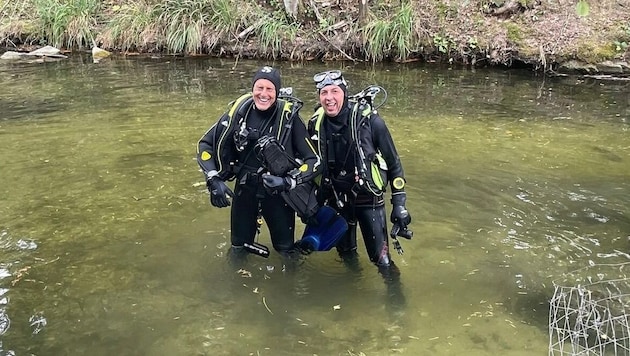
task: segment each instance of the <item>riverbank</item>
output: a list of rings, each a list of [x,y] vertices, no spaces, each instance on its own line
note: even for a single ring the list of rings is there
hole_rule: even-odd
[[[336,60],[380,62],[385,61],[408,62],[413,61],[440,62],[470,66],[526,67],[545,72],[580,72],[588,74],[611,73],[630,76],[630,3],[614,0],[589,1],[588,14],[579,14],[576,7],[577,0],[543,1],[539,0],[403,1],[384,0],[369,2],[367,8],[361,9],[356,0],[260,1],[202,0],[115,0],[103,2],[95,0],[76,0],[62,3],[58,0],[27,0],[20,2],[1,0],[0,45],[15,49],[31,50],[45,43],[68,51],[89,48],[94,44],[111,51],[124,54],[195,55],[240,58],[261,58],[292,61],[331,61]]]

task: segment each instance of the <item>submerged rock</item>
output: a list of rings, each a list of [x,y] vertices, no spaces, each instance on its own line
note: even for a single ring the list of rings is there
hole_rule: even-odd
[[[46,46],[27,53],[22,52],[8,51],[1,55],[0,59],[15,60],[23,59],[31,57],[40,57],[55,58],[59,59],[68,58],[67,56],[60,53],[60,50],[52,46]]]
[[[558,69],[561,72],[567,72],[569,73],[574,72],[593,75],[597,74],[610,75],[620,75],[622,76],[630,74],[630,66],[627,62],[621,61],[606,61],[596,64],[592,64],[576,60],[570,60],[559,64],[560,65]]]
[[[27,55],[32,56],[45,56],[57,58],[67,58],[67,56],[60,54],[60,50],[52,46],[46,46],[27,53]]]
[[[0,59],[10,60],[14,60],[23,58],[23,57],[27,54],[13,51],[7,51],[0,56]]]
[[[93,59],[94,61],[98,61],[102,59],[110,56],[111,54],[109,51],[102,49],[96,46],[95,45],[92,49],[92,53]]]

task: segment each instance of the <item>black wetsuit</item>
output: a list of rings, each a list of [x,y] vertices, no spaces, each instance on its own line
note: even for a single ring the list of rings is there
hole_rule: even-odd
[[[274,249],[280,252],[293,250],[295,226],[295,212],[283,199],[279,194],[270,194],[264,189],[260,175],[266,172],[255,147],[258,138],[264,135],[276,137],[279,130],[285,130],[288,125],[280,125],[280,115],[277,111],[283,111],[278,102],[266,111],[257,110],[254,104],[249,102],[243,105],[249,105],[239,123],[226,127],[225,114],[199,141],[199,152],[209,152],[215,158],[198,161],[205,174],[213,170],[218,171],[222,180],[236,178],[231,214],[231,245],[237,248],[254,241],[257,230],[257,218],[260,211],[269,229]],[[309,140],[306,128],[299,116],[295,114],[292,120],[291,128],[284,146],[286,153],[291,157],[301,160],[306,167],[300,172],[299,180],[306,182],[313,178],[319,165],[319,159]],[[230,162],[229,167],[219,168],[218,159]],[[244,138],[238,134],[241,127],[245,127],[249,134]],[[229,141],[222,147],[218,141],[220,137]],[[230,130],[224,134],[217,131]]]
[[[313,130],[313,125],[309,125],[310,135],[318,137],[323,165],[323,173],[320,199],[336,209],[348,221],[349,229],[336,246],[338,252],[342,258],[355,256],[357,247],[356,230],[358,222],[370,261],[380,267],[388,267],[393,265],[389,251],[386,214],[383,194],[376,195],[358,184],[357,167],[360,163],[360,158],[351,134],[349,124],[351,109],[347,106],[335,117],[324,116],[319,135]],[[381,117],[373,113],[369,119],[369,125],[364,126],[363,145],[371,146],[373,150],[381,153],[388,166],[387,175],[391,182],[394,177],[404,177],[402,166],[390,133]],[[402,192],[402,189],[391,188],[393,193]]]

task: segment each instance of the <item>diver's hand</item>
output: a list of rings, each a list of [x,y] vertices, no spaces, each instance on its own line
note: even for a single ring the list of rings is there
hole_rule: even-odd
[[[411,222],[411,216],[407,209],[403,206],[394,206],[391,215],[391,222],[398,225],[403,229],[407,227]]]
[[[210,193],[210,201],[213,206],[220,208],[226,207],[231,205],[230,201],[228,197],[233,198],[234,194],[230,188],[226,185],[224,181],[217,177],[212,178],[207,180],[206,184]]]
[[[391,201],[393,205],[391,214],[390,219],[392,223],[397,225],[404,230],[411,222],[411,216],[405,206],[406,200],[406,195],[403,191],[402,193],[397,193],[393,196]]]
[[[275,194],[287,191],[292,188],[295,184],[293,179],[289,177],[280,177],[268,174],[262,175],[263,184],[266,190],[271,194]]]

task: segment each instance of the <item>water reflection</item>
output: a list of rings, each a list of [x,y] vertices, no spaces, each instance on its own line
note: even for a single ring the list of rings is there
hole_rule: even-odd
[[[400,291],[405,304],[392,300],[386,284],[363,254],[355,270],[343,265],[334,252],[312,254],[293,267],[274,254],[268,260],[250,256],[236,265],[225,256],[229,244],[228,211],[211,208],[193,157],[197,139],[249,82],[257,62],[169,58],[112,58],[93,65],[90,58],[75,57],[65,62],[34,64],[0,64],[0,116],[2,174],[0,178],[0,354],[203,354],[222,355],[245,354],[409,354],[542,354],[547,352],[547,304],[553,292],[550,281],[585,264],[626,260],[630,235],[627,126],[630,109],[626,83],[594,82],[577,78],[543,78],[527,72],[457,69],[418,65],[333,64],[344,68],[353,93],[372,83],[384,86],[390,97],[380,111],[392,131],[405,166],[414,239],[402,241],[406,254],[392,256],[402,273]],[[324,69],[322,65],[278,62],[284,79],[306,103],[302,118],[307,118],[316,101],[311,75]],[[264,231],[260,242],[270,241]]]

